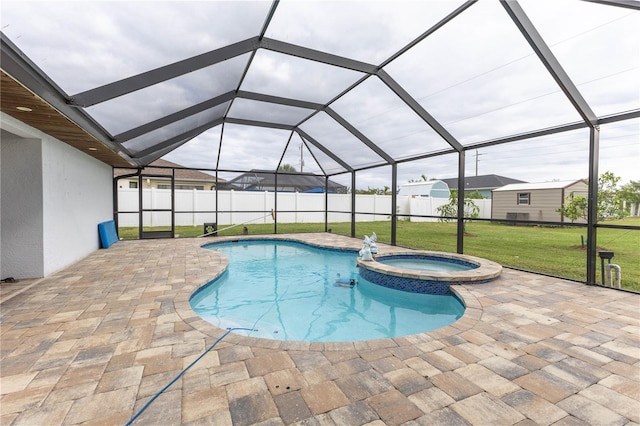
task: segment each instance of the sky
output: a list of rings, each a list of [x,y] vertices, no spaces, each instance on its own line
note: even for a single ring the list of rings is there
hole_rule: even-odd
[[[258,35],[272,3],[264,1],[122,2],[4,0],[0,5],[2,33],[10,39],[70,96],[81,92]],[[581,120],[498,1],[482,0],[385,66],[383,70],[397,82],[463,146]],[[113,135],[236,89],[324,104],[335,99],[329,107],[395,160],[447,150],[450,146],[399,98],[380,78],[371,75],[345,96],[335,98],[365,75],[358,72],[310,61],[260,48],[252,59],[249,53],[85,109]],[[524,0],[519,3],[598,118],[640,108],[640,11],[573,0]],[[350,58],[378,66],[462,3],[457,1],[281,1],[266,32],[266,37]],[[227,124],[210,129],[163,157],[185,166],[231,170],[274,169],[281,162],[299,168],[303,158],[303,171],[332,174],[344,169],[341,165],[291,131]],[[465,175],[496,174],[530,182],[587,178],[589,132],[585,129],[466,152]],[[190,118],[124,144],[133,154],[221,116],[296,125],[314,111],[237,98]],[[601,125],[599,169],[620,175],[622,183],[640,179],[640,119]],[[382,159],[323,111],[302,122],[300,128],[355,169],[383,163]],[[458,155],[447,155],[398,164],[398,185],[412,180],[456,177],[458,168]],[[362,170],[356,174],[358,189],[391,186],[391,166]],[[332,176],[333,180],[351,187],[350,174]]]

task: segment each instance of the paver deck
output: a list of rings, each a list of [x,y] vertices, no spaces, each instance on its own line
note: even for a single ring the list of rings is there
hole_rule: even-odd
[[[213,424],[395,425],[474,424],[478,425],[575,424],[613,425],[640,424],[640,295],[505,269],[499,279],[489,283],[455,287],[467,306],[465,316],[450,326],[426,333],[392,339],[342,343],[279,342],[229,334],[153,402],[133,423],[142,425]],[[13,297],[3,294],[0,351],[0,425],[125,424],[153,396],[225,333],[202,320],[189,308],[189,294],[222,272],[227,264],[225,256],[199,247],[208,240],[194,239],[124,241],[95,252],[83,260],[44,279]],[[299,234],[279,237],[359,249],[361,241],[331,234]],[[399,249],[379,243],[381,253]]]

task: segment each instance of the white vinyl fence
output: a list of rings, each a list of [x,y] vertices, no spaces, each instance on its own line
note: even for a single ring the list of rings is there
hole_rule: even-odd
[[[441,216],[438,210],[438,207],[448,204],[450,200],[441,198],[423,197],[398,196],[398,215],[416,215],[417,217],[411,217],[409,221],[416,222],[433,222],[438,221],[438,218],[428,217],[418,217],[420,216]],[[491,219],[491,199],[472,200],[473,201],[479,208],[478,218]]]
[[[270,211],[275,208],[275,194],[271,192],[231,191],[218,191],[219,214],[216,221],[216,200],[215,191],[189,190],[175,190],[175,213],[176,226],[199,226],[205,223],[217,222],[219,227],[232,224],[253,223],[269,224],[274,222]],[[325,219],[325,194],[305,193],[277,193],[278,223],[323,223]],[[390,220],[392,210],[391,195],[358,195],[356,197],[356,211],[370,214],[356,214],[356,222]],[[397,196],[397,215],[439,216],[437,208],[449,200],[420,197]],[[138,189],[118,189],[118,211],[131,213],[120,213],[118,217],[119,227],[138,226],[139,214]],[[329,213],[328,222],[350,222],[351,194],[329,194],[327,210],[347,213]],[[167,189],[143,189],[143,209],[171,209],[171,191]],[[144,226],[171,226],[171,218],[169,212],[144,212]],[[490,218],[491,210],[491,200],[473,200],[481,209],[480,218]],[[410,221],[437,221],[437,218],[412,217]]]

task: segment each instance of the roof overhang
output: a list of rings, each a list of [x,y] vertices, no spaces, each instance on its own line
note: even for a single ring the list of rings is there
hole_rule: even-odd
[[[63,142],[100,161],[114,167],[129,167],[133,166],[126,159],[109,149],[87,132],[45,101],[33,93],[4,71],[0,71],[1,94],[0,99],[0,110],[10,116]]]

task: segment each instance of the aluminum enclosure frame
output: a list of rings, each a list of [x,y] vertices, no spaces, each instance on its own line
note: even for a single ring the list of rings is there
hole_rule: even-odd
[[[575,123],[568,123],[557,126],[475,143],[465,146],[458,140],[406,90],[385,71],[384,67],[473,6],[478,0],[467,1],[378,65],[372,64],[266,37],[266,32],[279,4],[277,0],[272,4],[259,35],[193,57],[72,95],[67,94],[3,34],[1,41],[1,69],[83,129],[110,150],[115,152],[139,170],[211,128],[222,126],[220,148],[223,146],[224,123],[291,131],[287,147],[294,133],[299,135],[304,144],[310,144],[343,168],[345,173],[351,173],[352,189],[356,187],[355,172],[376,167],[391,166],[392,204],[396,204],[397,190],[397,166],[402,163],[452,153],[458,155],[458,183],[457,252],[464,253],[464,176],[466,151],[565,132],[583,128],[589,128],[589,205],[587,227],[587,257],[586,280],[588,284],[596,284],[597,201],[600,125],[640,117],[640,109],[602,117],[597,116],[516,0],[500,0],[501,4],[542,64],[584,121]],[[186,74],[249,53],[251,54],[237,88],[192,106],[117,134],[113,136],[84,110],[87,108]],[[332,108],[332,104],[369,78],[377,78],[421,120],[448,144],[448,149],[401,159],[395,159]],[[360,79],[336,97],[324,104],[240,90],[256,52],[261,49],[362,73]],[[375,153],[380,159],[379,163],[358,168],[351,165],[299,127],[320,112],[324,112],[364,147]],[[306,109],[310,111],[306,118],[294,125],[229,117],[229,112],[234,100],[238,98]],[[126,142],[224,103],[229,103],[223,117],[209,122],[135,152],[125,146]],[[626,0],[584,0],[609,6],[640,10],[640,4]],[[392,211],[391,243],[396,245],[396,225],[397,213]],[[355,191],[352,191],[352,221],[351,234],[355,237]],[[326,179],[333,175],[324,173]]]

